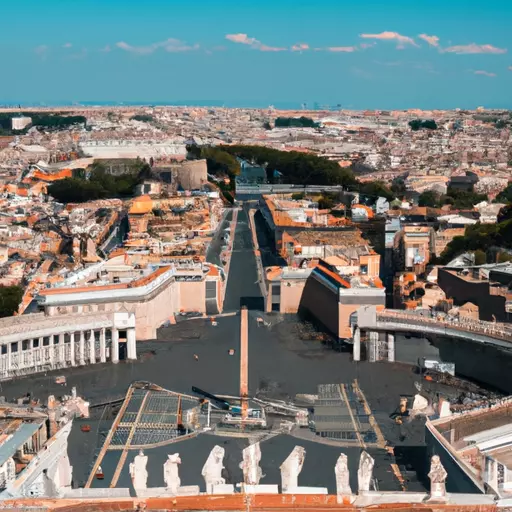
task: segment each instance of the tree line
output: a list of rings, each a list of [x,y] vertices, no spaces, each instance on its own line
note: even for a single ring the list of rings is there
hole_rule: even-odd
[[[49,129],[63,129],[80,124],[87,125],[87,119],[83,116],[67,116],[59,113],[29,112],[19,112],[15,113],[0,113],[0,135],[17,135],[24,134],[32,127],[39,127]],[[21,116],[31,117],[32,123],[22,130],[12,130],[12,118]]]
[[[472,209],[474,205],[487,200],[487,196],[484,194],[480,194],[470,191],[461,190],[451,187],[449,187],[446,194],[441,194],[431,190],[426,191],[419,195],[418,202],[419,206],[436,208],[440,208],[445,205],[450,205],[457,209]]]
[[[310,127],[315,128],[319,126],[319,124],[315,122],[310,118],[303,116],[299,118],[289,117],[280,117],[276,118],[275,123],[276,128],[301,127]]]
[[[437,123],[433,120],[427,120],[415,119],[417,120],[412,120],[408,123],[410,127],[413,131],[417,131],[423,129],[435,130],[438,128]]]
[[[482,254],[486,255],[489,250],[497,248],[512,249],[512,218],[509,218],[495,224],[483,224],[479,223],[472,225],[466,227],[465,232],[463,236],[454,237],[441,254],[440,261],[442,264],[446,264],[459,255],[465,252],[473,252],[479,256],[480,261],[476,261],[476,264],[482,264],[487,261],[482,261]],[[506,261],[508,258],[501,256],[501,261]],[[488,260],[485,256],[484,260]]]
[[[73,177],[57,181],[51,184],[48,188],[48,194],[61,203],[79,203],[91,201],[99,199],[116,198],[125,198],[133,196],[135,192],[135,187],[145,179],[151,175],[151,168],[149,164],[137,159],[133,163],[125,172],[119,175],[113,175],[109,173],[105,164],[100,162],[94,162],[89,170],[79,170],[73,173]]]

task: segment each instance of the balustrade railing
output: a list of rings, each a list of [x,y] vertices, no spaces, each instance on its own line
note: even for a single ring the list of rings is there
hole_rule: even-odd
[[[481,321],[469,319],[451,318],[450,317],[443,319],[404,313],[396,311],[386,311],[377,313],[377,321],[385,321],[402,320],[414,325],[433,326],[441,326],[448,328],[466,332],[473,332],[492,337],[501,339],[512,342],[512,327],[502,324],[491,322]]]

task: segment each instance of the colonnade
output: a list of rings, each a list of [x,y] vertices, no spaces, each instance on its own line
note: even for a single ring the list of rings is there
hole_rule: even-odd
[[[367,335],[367,358],[371,363],[382,359],[379,348],[384,344],[388,350],[384,351],[387,355],[386,359],[390,362],[395,362],[395,337],[394,333],[382,333],[375,331],[365,331]],[[353,361],[361,361],[361,330],[359,327],[355,327],[353,334]]]
[[[0,380],[8,379],[16,376],[63,368],[99,363],[104,363],[108,360],[116,364],[120,359],[120,332],[126,333],[126,338],[121,341],[126,343],[126,359],[137,359],[135,328],[128,328],[121,331],[114,327],[103,327],[98,329],[92,328],[83,330],[71,329],[55,334],[30,338],[28,332],[24,335],[24,339],[13,341],[0,341]]]

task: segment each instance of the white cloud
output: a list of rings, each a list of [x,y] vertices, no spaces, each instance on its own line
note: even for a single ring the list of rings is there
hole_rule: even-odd
[[[471,43],[467,45],[458,45],[449,47],[442,50],[442,51],[447,53],[464,54],[503,54],[507,52],[507,49],[499,48],[489,44],[480,45],[475,43]]]
[[[305,43],[300,43],[296,44],[291,47],[291,51],[297,52],[296,51],[300,52],[302,51],[306,51],[310,49],[309,45]]]
[[[353,46],[336,46],[334,47],[328,47],[327,46],[326,51],[330,52],[339,53],[351,53],[355,51],[357,51],[357,47]]]
[[[434,35],[420,34],[418,37],[423,40],[427,42],[430,46],[437,47],[439,47],[439,42],[440,38],[439,37]]]
[[[227,34],[225,37],[226,39],[235,43],[250,45],[251,46],[255,45],[259,45],[262,43],[261,42],[254,38],[250,37],[246,34],[242,33],[238,33],[236,34]]]
[[[234,34],[228,34],[224,37],[230,41],[238,44],[242,44],[247,45],[254,49],[265,52],[277,52],[286,51],[288,48],[270,46],[263,43],[255,38],[250,37],[246,34],[242,33],[238,33]]]
[[[159,49],[163,49],[168,52],[173,53],[192,51],[200,48],[199,44],[189,45],[177,39],[170,38],[164,41],[155,43],[145,46],[133,46],[123,41],[116,43],[116,47],[125,51],[138,55],[148,55],[153,53]],[[109,50],[104,49],[103,51],[110,51],[110,47],[105,47]]]
[[[392,41],[396,41],[400,45],[409,44],[413,46],[418,46],[414,39],[410,37],[400,34],[396,32],[389,31],[385,31],[378,34],[374,34],[366,33],[360,34],[360,37],[366,39],[371,39]]]
[[[498,76],[494,73],[483,70],[477,70],[473,72],[476,75],[480,75],[490,77],[494,77]]]

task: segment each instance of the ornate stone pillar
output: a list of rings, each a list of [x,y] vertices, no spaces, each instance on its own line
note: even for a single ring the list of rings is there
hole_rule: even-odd
[[[95,337],[94,330],[90,329],[89,346],[89,358],[90,364],[95,364],[96,360],[95,349]]]
[[[119,331],[115,328],[113,327],[111,331],[112,342],[111,344],[112,358],[112,362],[114,363],[118,363],[119,361]]]
[[[102,328],[100,332],[100,362],[105,364],[106,360],[106,329]]]
[[[135,329],[133,328],[129,328],[131,329],[127,329],[127,359],[130,360],[135,360],[137,359],[136,348],[136,340]]]
[[[38,361],[42,364],[43,364],[45,360],[44,351],[44,339],[43,337],[39,337],[38,340],[38,344],[39,356]]]
[[[53,366],[55,359],[54,355],[55,353],[54,335],[50,335],[49,338],[49,357],[51,365]]]
[[[360,330],[357,326],[354,331],[353,338],[353,360],[356,361],[360,361],[361,357],[361,335]]]
[[[81,365],[85,365],[85,335],[84,331],[80,331],[79,346],[79,364]]]
[[[390,362],[394,362],[395,360],[395,335],[391,333],[387,333],[388,354],[388,361]]]
[[[71,366],[76,366],[75,351],[75,334],[76,333],[73,332],[69,333],[70,339],[70,356]]]
[[[64,363],[66,362],[65,353],[65,334],[63,334],[65,333],[59,334],[58,351],[59,357],[59,362]]]
[[[7,368],[8,376],[12,366],[12,358],[11,343],[8,343],[7,346]]]
[[[379,360],[379,333],[375,331],[370,331],[368,334],[368,360],[371,362],[375,362]]]

